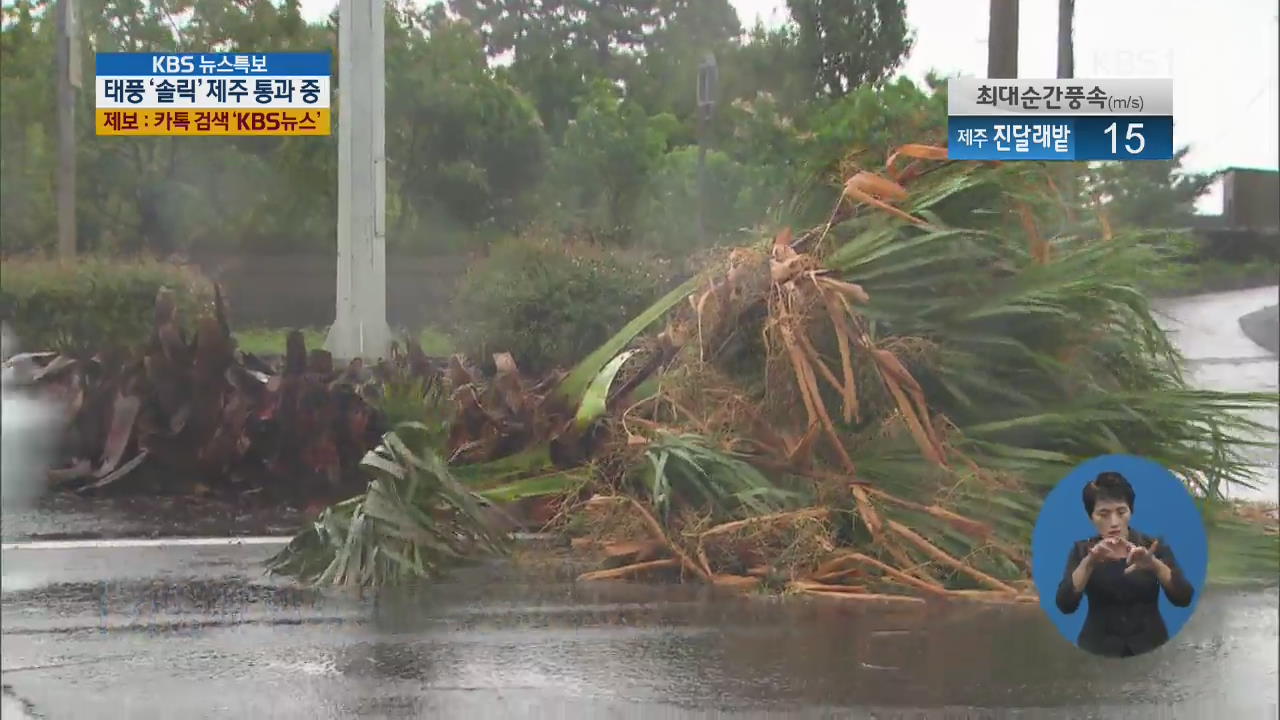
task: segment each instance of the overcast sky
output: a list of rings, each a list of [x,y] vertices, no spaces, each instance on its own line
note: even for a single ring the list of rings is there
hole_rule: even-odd
[[[1264,0],[1076,0],[1075,41],[1076,78],[1140,77],[1174,78],[1174,145],[1191,145],[1185,166],[1194,170],[1214,170],[1229,167],[1277,168],[1279,124],[1278,98],[1277,5]],[[931,68],[945,75],[985,75],[988,0],[907,0],[908,22],[916,33],[916,44],[902,71],[910,77],[921,80]],[[1019,76],[1026,78],[1050,78],[1056,75],[1057,3],[1052,0],[1024,0],[1020,5]],[[785,0],[730,0],[748,27],[758,18],[770,25],[786,20]],[[302,0],[309,18],[321,19],[337,4],[332,0]],[[1204,211],[1220,212],[1221,200],[1216,192],[1200,204]]]

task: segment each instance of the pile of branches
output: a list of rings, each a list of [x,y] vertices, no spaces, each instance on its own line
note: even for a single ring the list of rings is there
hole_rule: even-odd
[[[1072,218],[1045,166],[949,162],[941,148],[912,145],[897,149],[881,173],[850,167],[830,220],[797,236],[785,228],[757,247],[738,248],[658,301],[557,381],[526,397],[501,391],[494,380],[446,446],[411,431],[391,433],[367,460],[380,489],[335,507],[271,561],[271,567],[304,580],[372,585],[435,573],[463,549],[441,539],[459,537],[468,517],[454,497],[459,488],[491,500],[541,495],[556,498],[555,521],[580,549],[598,551],[607,567],[583,579],[663,575],[740,588],[764,587],[847,598],[977,597],[1010,601],[1034,601],[1029,576],[1030,533],[1043,497],[1071,468],[1089,457],[1115,453],[1144,455],[1170,468],[1206,503],[1212,541],[1246,566],[1272,573],[1280,542],[1222,509],[1225,487],[1249,484],[1252,470],[1241,449],[1258,444],[1263,428],[1239,412],[1277,404],[1276,394],[1197,391],[1183,381],[1181,359],[1155,320],[1137,281],[1168,264],[1148,237],[1113,234],[1104,219]],[[488,451],[462,458],[460,436],[483,442]],[[512,424],[520,409],[539,420]],[[438,452],[450,463],[424,461]],[[409,455],[394,448],[416,443]]]
[[[340,369],[324,349],[307,349],[300,331],[288,335],[285,354],[275,364],[237,350],[226,319],[221,294],[215,287],[215,302],[196,321],[190,334],[178,315],[172,290],[158,292],[151,336],[140,348],[105,350],[88,357],[44,352],[19,354],[5,362],[16,386],[58,407],[64,420],[50,481],[53,486],[85,493],[108,490],[209,493],[229,497],[341,498],[365,487],[357,464],[389,427],[376,405],[378,390],[397,379],[431,380],[442,372],[415,344],[368,369],[359,359]]]

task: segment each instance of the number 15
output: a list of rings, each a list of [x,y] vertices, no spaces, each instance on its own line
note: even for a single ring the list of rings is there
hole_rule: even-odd
[[[1143,123],[1128,123],[1125,137],[1127,141],[1136,138],[1138,147],[1134,148],[1126,141],[1125,149],[1129,154],[1137,154],[1141,153],[1145,146],[1145,141],[1141,132],[1135,132],[1143,127]],[[1114,122],[1103,131],[1111,136],[1111,154],[1117,154],[1117,123]]]

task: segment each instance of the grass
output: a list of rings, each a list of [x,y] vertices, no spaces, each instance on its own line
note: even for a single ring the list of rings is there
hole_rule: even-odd
[[[286,336],[291,330],[287,328],[252,328],[235,332],[234,335],[240,350],[261,356],[279,355],[284,353]],[[441,330],[428,326],[419,332],[418,338],[424,352],[429,355],[441,356],[453,353],[455,345],[453,339]],[[327,328],[301,328],[308,349],[323,347],[327,333]]]

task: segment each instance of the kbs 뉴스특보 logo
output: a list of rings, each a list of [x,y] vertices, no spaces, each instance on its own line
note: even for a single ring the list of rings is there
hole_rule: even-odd
[[[96,58],[96,127],[98,135],[330,135],[331,53],[317,53],[186,53],[164,54],[138,53],[99,53]]]

